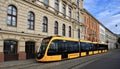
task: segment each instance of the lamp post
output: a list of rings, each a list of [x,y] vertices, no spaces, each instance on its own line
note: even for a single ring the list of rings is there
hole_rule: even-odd
[[[120,33],[116,34],[116,48],[119,48],[120,44]],[[119,29],[119,28],[118,24],[115,25],[116,29],[120,30]]]
[[[80,32],[79,37],[80,35],[79,40],[79,50],[80,54],[79,54],[81,57],[81,42],[80,44],[81,37],[83,33],[82,34],[83,30],[83,27],[85,27],[82,23],[82,25],[78,25],[82,28],[82,33],[80,28]],[[84,32],[85,32],[85,31],[84,30]],[[85,34],[84,33],[84,35],[85,35]]]
[[[78,42],[79,46],[79,54],[81,57],[81,46],[80,39],[81,41],[81,36],[82,32],[81,34],[81,28],[76,29],[73,29],[73,33],[74,31],[73,36],[74,38],[75,34],[74,36],[76,30],[77,33],[78,31],[78,38],[79,44]],[[81,26],[84,27],[84,25],[78,25],[81,27]]]

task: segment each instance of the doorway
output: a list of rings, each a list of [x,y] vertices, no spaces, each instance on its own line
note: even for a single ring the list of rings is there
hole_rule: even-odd
[[[27,41],[25,44],[25,49],[26,55],[26,59],[30,59],[35,58],[35,42]]]

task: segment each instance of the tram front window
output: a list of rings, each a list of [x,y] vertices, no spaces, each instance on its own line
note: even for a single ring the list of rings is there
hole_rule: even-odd
[[[37,53],[37,58],[40,59],[44,56],[46,49],[50,40],[48,39],[43,39],[40,47],[38,48]]]

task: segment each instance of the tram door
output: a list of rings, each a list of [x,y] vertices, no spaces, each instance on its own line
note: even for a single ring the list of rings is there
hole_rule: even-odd
[[[66,53],[62,53],[62,59],[67,59],[68,58],[68,54]]]
[[[67,45],[67,41],[63,41],[61,44],[62,55],[62,59],[67,59],[68,58],[68,54]]]
[[[35,42],[31,42],[29,41],[25,43],[25,49],[26,55],[26,59],[30,59],[35,58]]]

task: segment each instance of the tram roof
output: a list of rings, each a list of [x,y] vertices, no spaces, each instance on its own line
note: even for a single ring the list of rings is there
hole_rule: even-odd
[[[97,43],[99,44],[103,44],[107,45],[107,43],[103,42],[101,43]]]
[[[94,44],[98,44],[98,42],[91,42]]]
[[[50,38],[57,39],[65,40],[76,41],[84,42],[93,43],[93,42],[86,40],[81,40],[73,38],[64,37],[60,36],[49,36]]]
[[[53,39],[57,39],[66,40],[74,41],[78,41],[78,39],[70,38],[65,37],[53,36]]]
[[[84,42],[93,43],[91,41],[85,40],[80,40],[80,42]]]

